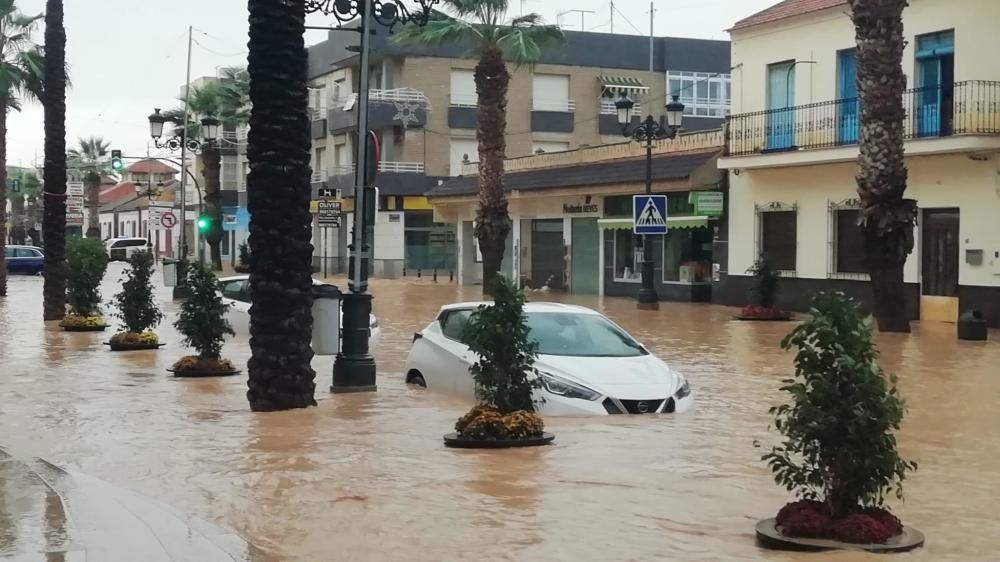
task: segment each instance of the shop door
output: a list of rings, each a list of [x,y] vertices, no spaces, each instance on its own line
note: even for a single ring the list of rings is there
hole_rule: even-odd
[[[553,290],[564,290],[565,260],[565,252],[563,234],[563,219],[558,219],[532,220],[531,261],[531,287],[540,288],[546,285]]]
[[[571,273],[571,289],[573,293],[582,294],[597,294],[599,286],[599,266],[600,236],[596,218],[577,218],[572,220]]]
[[[959,209],[928,209],[923,211],[922,232],[921,320],[933,321],[956,322],[958,314],[959,254],[960,215]]]

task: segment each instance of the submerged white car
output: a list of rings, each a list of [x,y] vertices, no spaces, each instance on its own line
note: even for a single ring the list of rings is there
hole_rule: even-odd
[[[525,309],[531,337],[538,343],[539,354],[532,375],[541,378],[542,386],[536,392],[535,398],[542,401],[539,409],[542,414],[646,414],[680,412],[689,408],[694,401],[688,381],[641,345],[623,329],[600,313],[584,307],[554,303],[526,303]],[[406,382],[474,399],[476,386],[469,370],[477,358],[459,339],[470,316],[478,306],[490,303],[462,303],[443,306],[436,320],[415,335],[406,364]]]
[[[219,279],[221,296],[224,302],[231,305],[227,314],[227,318],[237,335],[249,335],[249,329],[251,298],[249,288],[249,275],[245,274]],[[380,338],[381,329],[374,314],[369,315],[369,347],[374,348]],[[318,287],[326,284],[313,278],[313,285]]]

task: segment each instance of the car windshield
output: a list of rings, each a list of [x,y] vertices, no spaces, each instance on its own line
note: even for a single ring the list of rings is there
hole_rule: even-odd
[[[626,333],[602,316],[591,314],[543,312],[527,313],[527,321],[531,336],[538,344],[538,352],[543,355],[586,357],[633,357],[649,354],[644,348]]]

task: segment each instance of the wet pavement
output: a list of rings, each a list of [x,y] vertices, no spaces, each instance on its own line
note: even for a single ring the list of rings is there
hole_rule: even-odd
[[[375,307],[384,335],[375,353],[380,371],[378,394],[329,396],[332,357],[316,357],[318,408],[273,414],[251,414],[245,399],[245,376],[207,380],[175,380],[163,370],[185,353],[169,323],[176,310],[165,288],[158,289],[169,319],[158,331],[168,347],[152,352],[111,353],[101,344],[111,333],[66,333],[41,321],[41,278],[11,277],[10,296],[0,302],[0,442],[22,466],[37,466],[31,457],[41,457],[68,470],[74,481],[152,503],[231,530],[263,551],[246,559],[290,561],[361,560],[682,560],[875,560],[873,555],[836,553],[815,555],[772,553],[756,548],[752,532],[755,520],[772,516],[788,497],[774,485],[753,440],[773,443],[767,408],[781,398],[779,382],[791,372],[791,356],[777,347],[789,325],[733,322],[733,310],[705,305],[665,304],[659,313],[638,313],[631,300],[532,293],[531,299],[572,301],[602,310],[691,379],[697,402],[690,413],[661,416],[546,419],[557,445],[533,450],[479,452],[444,449],[441,438],[470,404],[403,385],[402,368],[413,332],[427,324],[442,303],[478,298],[478,290],[424,280],[374,281]],[[927,533],[927,547],[903,557],[915,560],[998,560],[1000,541],[995,525],[1000,477],[1000,343],[956,342],[953,325],[926,325],[910,336],[879,336],[884,368],[897,373],[910,409],[899,439],[903,455],[919,461],[921,470],[906,480],[907,503],[895,505],[903,520]],[[61,560],[38,553],[68,552],[87,541],[87,534],[49,524],[56,507],[44,485],[27,485],[0,468],[0,560]],[[249,352],[246,339],[228,342],[223,355],[245,365]],[[116,291],[120,265],[110,268],[104,296]]]

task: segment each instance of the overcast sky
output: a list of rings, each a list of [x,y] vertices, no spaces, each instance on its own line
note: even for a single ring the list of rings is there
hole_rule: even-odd
[[[72,147],[79,136],[102,136],[128,155],[145,156],[148,146],[148,115],[154,107],[173,107],[185,76],[187,26],[195,26],[192,61],[192,78],[214,74],[219,66],[246,65],[247,21],[246,0],[67,0],[66,5],[67,50],[72,86],[67,99],[67,141]],[[725,29],[737,20],[773,4],[778,0],[656,0],[655,34],[685,37],[728,39]],[[30,104],[21,113],[11,112],[7,139],[9,165],[41,165],[43,154],[43,112],[39,104]],[[582,17],[586,30],[610,32],[611,13],[609,0],[523,0],[524,12],[537,11],[551,24],[565,10],[593,10]],[[649,0],[615,0],[614,33],[647,34],[649,27]],[[45,0],[16,0],[24,13],[42,13]],[[580,30],[581,13],[561,15],[558,22],[567,29]],[[309,25],[332,25],[332,17],[310,16]],[[307,32],[307,45],[323,40],[326,32]],[[521,11],[521,0],[510,0],[514,16]],[[44,30],[40,27],[35,35],[41,43]]]

